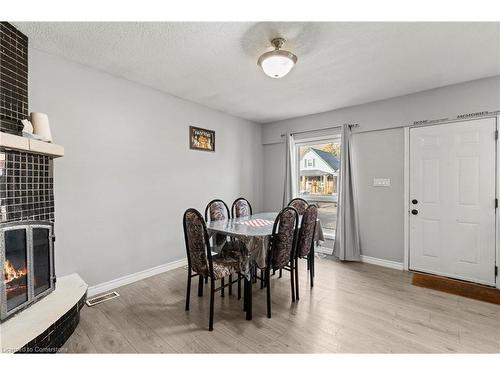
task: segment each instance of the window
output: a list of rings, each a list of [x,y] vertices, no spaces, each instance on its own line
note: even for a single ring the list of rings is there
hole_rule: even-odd
[[[338,181],[340,162],[340,150],[341,142],[339,136],[331,136],[313,140],[300,140],[295,142],[298,170],[296,174],[297,178],[297,186],[296,190],[299,197],[306,199],[309,203],[315,203],[319,208],[318,214],[323,228],[326,235],[334,236],[336,225],[338,194]]]
[[[306,168],[310,167],[314,167],[315,163],[315,160],[313,159],[304,159],[304,167]]]

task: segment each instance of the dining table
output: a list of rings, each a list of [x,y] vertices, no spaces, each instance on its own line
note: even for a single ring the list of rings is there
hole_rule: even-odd
[[[244,277],[244,303],[247,321],[252,319],[252,269],[255,264],[260,270],[267,266],[266,261],[272,234],[274,222],[279,213],[277,212],[264,212],[242,217],[218,220],[211,221],[207,223],[207,230],[210,237],[216,234],[226,235],[234,241],[241,245],[237,247],[241,253],[241,263],[240,265],[241,273]],[[318,218],[314,239],[317,243],[324,241],[324,237],[321,223]],[[299,215],[299,229],[302,217]]]

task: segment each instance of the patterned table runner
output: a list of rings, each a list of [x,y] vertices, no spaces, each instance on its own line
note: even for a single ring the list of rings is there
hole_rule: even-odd
[[[241,222],[241,224],[250,226],[255,227],[264,227],[262,226],[272,225],[274,222],[270,220],[262,219],[253,219],[249,220]]]

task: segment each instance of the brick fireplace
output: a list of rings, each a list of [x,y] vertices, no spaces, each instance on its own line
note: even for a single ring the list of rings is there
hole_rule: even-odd
[[[53,291],[55,286],[54,256],[53,247],[54,197],[53,192],[53,159],[50,155],[34,153],[29,150],[16,150],[2,144],[0,148],[0,262],[3,266],[3,281],[0,285],[0,320],[3,320]],[[0,22],[0,132],[18,137],[22,135],[21,119],[28,119],[28,38],[7,22]]]
[[[56,283],[54,244],[54,223],[55,219],[54,202],[54,183],[53,179],[54,159],[64,155],[64,147],[23,136],[21,120],[28,119],[28,38],[7,22],[0,22],[0,262],[3,268],[3,279],[0,285],[0,330],[2,334],[0,352],[56,352],[73,332],[79,321],[80,311],[86,296],[87,286],[76,273],[59,278]]]

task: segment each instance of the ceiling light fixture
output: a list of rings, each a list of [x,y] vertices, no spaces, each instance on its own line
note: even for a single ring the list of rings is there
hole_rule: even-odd
[[[272,78],[281,78],[288,74],[297,62],[297,56],[290,52],[281,49],[285,42],[285,39],[281,38],[276,38],[270,41],[273,46],[274,46],[275,50],[271,51],[265,53],[260,56],[257,63],[261,67],[265,74]]]

